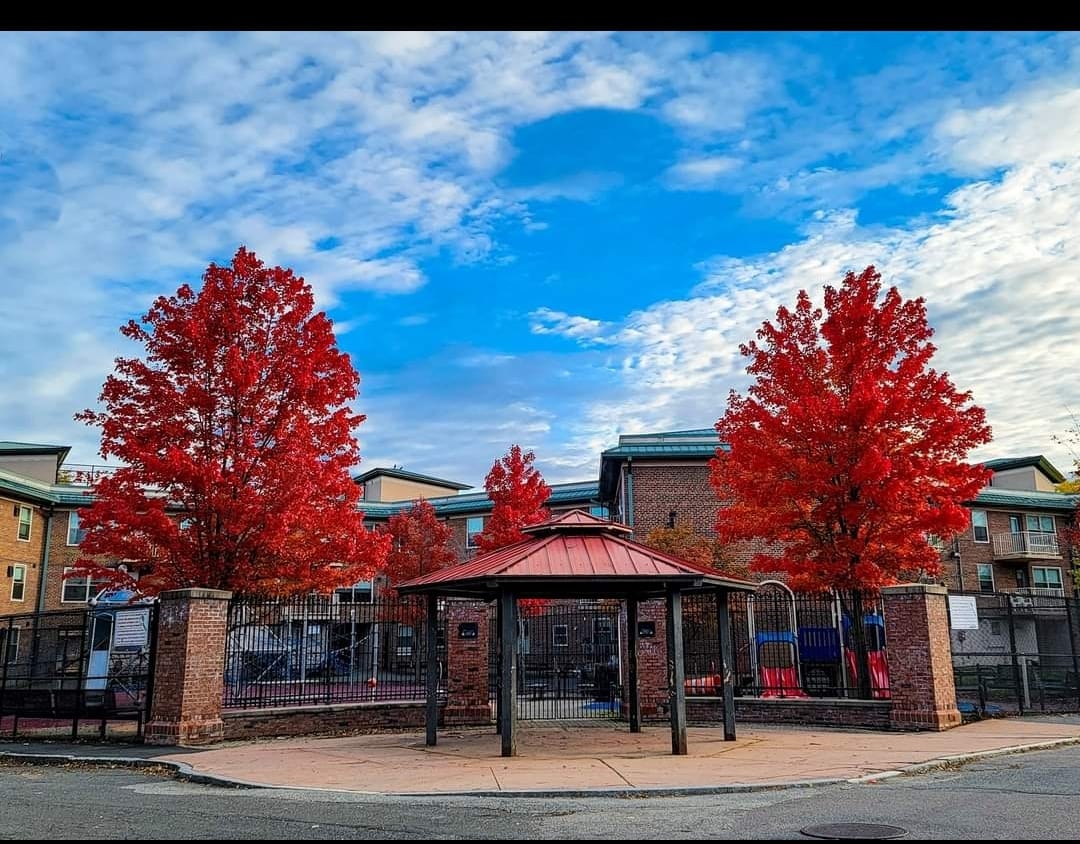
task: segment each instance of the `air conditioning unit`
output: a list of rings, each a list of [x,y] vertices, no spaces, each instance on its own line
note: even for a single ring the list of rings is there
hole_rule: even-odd
[[[1009,596],[1010,598],[1010,604],[1014,607],[1033,607],[1034,603],[1031,597],[1023,595],[1018,595],[1014,594]]]

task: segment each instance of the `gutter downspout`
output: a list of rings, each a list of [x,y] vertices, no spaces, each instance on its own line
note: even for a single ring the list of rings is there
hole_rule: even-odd
[[[634,527],[634,511],[633,490],[632,457],[628,457],[626,466],[627,480],[627,489],[628,505],[627,509],[628,521],[628,526],[632,529],[631,538],[633,539],[634,535],[633,531]]]
[[[957,563],[957,568],[959,588],[960,593],[964,591],[964,584],[960,546],[959,539],[954,537],[954,553]]]
[[[45,608],[49,558],[51,543],[52,524],[54,512],[51,508],[43,511],[45,516],[45,524],[44,543],[41,560],[37,600],[37,612],[43,612]]]

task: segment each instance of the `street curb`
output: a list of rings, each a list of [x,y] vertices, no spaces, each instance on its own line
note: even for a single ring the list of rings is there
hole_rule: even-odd
[[[484,790],[433,792],[384,792],[267,784],[199,772],[185,762],[149,758],[86,756],[0,751],[0,760],[45,765],[77,764],[150,770],[169,773],[176,780],[233,789],[318,792],[373,797],[406,798],[523,798],[543,799],[603,797],[633,799],[761,792],[812,788],[844,784],[858,785],[871,784],[901,776],[922,774],[998,756],[1020,754],[1080,744],[1080,736],[942,757],[893,770],[872,773],[852,778],[829,778],[757,783],[739,783],[711,786],[602,788],[592,789]]]

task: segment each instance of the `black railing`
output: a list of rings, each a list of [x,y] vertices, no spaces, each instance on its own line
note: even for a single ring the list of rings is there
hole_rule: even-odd
[[[732,677],[736,695],[791,699],[827,697],[882,699],[890,697],[885,642],[884,616],[879,598],[830,593],[791,593],[783,586],[765,584],[754,595],[734,594],[728,598],[733,654]],[[721,667],[717,626],[716,600],[714,594],[699,594],[686,597],[683,628],[687,694],[692,695],[718,695]]]
[[[1031,713],[1080,712],[1080,607],[1076,598],[1019,591],[1014,593],[950,593],[949,610],[954,678],[958,708],[966,718]]]
[[[50,731],[70,720],[72,737],[78,737],[79,721],[99,721],[99,732],[104,737],[108,721],[135,720],[140,735],[149,707],[152,684],[153,647],[156,605],[142,605],[126,607],[101,607],[8,616],[0,620],[0,713],[5,729],[9,723],[14,735],[21,726],[37,731]]]
[[[418,598],[377,600],[371,603],[340,603],[335,596],[307,595],[293,598],[237,598],[230,603],[226,638],[224,707],[229,708],[261,708],[346,702],[423,700],[426,696],[427,638],[426,599]],[[437,631],[440,689],[445,685],[445,618],[441,604]]]

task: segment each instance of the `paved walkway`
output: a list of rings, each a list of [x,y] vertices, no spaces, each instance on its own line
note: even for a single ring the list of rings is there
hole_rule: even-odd
[[[769,727],[740,727],[738,742],[724,742],[719,728],[689,728],[689,756],[670,756],[670,732],[662,725],[647,727],[643,733],[631,735],[625,725],[533,725],[520,728],[517,758],[501,758],[499,738],[490,731],[468,730],[443,732],[435,749],[425,747],[422,733],[260,741],[222,745],[202,751],[158,755],[156,759],[181,761],[196,772],[253,784],[383,793],[433,793],[669,789],[780,785],[819,780],[845,780],[902,769],[955,756],[1080,738],[1080,720],[1073,718],[1028,718],[983,721],[942,733],[885,733]]]

